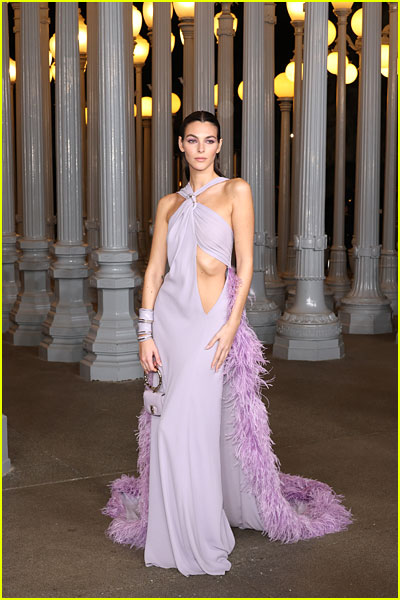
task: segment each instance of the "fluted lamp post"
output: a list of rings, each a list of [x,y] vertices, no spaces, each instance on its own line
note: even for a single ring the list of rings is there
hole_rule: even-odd
[[[83,356],[82,342],[89,329],[93,311],[87,297],[87,286],[88,266],[86,261],[87,247],[82,241],[82,170],[83,164],[81,150],[82,137],[79,123],[80,105],[79,74],[79,51],[76,34],[78,33],[78,17],[74,3],[59,3],[56,8],[56,15],[58,70],[56,85],[56,149],[57,181],[57,240],[51,250],[54,260],[50,270],[55,283],[55,299],[51,306],[43,325],[44,337],[39,346],[39,357],[45,360],[63,362],[78,362]]]
[[[397,53],[398,25],[397,17],[398,9],[397,2],[389,2],[389,25],[390,29],[389,40],[388,73],[386,131],[384,187],[383,232],[382,248],[380,262],[380,283],[382,291],[390,300],[393,314],[397,316],[398,310],[397,304],[398,292],[398,259],[395,241],[396,205],[396,172],[397,142],[396,138],[397,126]],[[381,64],[381,70],[387,67]]]
[[[48,75],[49,55],[48,41],[49,39],[49,6],[47,2],[42,2],[40,5],[40,43],[41,65],[42,95],[43,125],[43,154],[44,176],[45,183],[44,187],[46,211],[46,226],[47,238],[53,241],[55,233],[54,228],[55,221],[54,208],[53,178],[52,143],[51,101],[50,87],[50,83]]]
[[[219,28],[219,20],[222,14],[222,10],[214,16],[214,34],[216,38],[217,41],[217,45],[219,42],[219,36],[218,32]],[[236,16],[231,12],[230,14],[233,20],[233,29],[234,33],[236,33],[238,24],[238,20]]]
[[[185,41],[183,49],[183,113],[182,117],[184,118],[193,111],[194,93],[194,6],[195,2],[173,2],[173,7],[179,19],[178,25]]]
[[[16,61],[10,57],[9,62],[9,69],[10,91],[10,99],[11,121],[11,129],[12,143],[14,150],[14,159],[16,158],[15,153],[16,146],[15,133],[15,104],[14,97],[16,78]],[[14,169],[13,167],[14,177],[14,193],[16,194],[17,187],[16,176],[16,166],[14,162]],[[17,286],[20,287],[20,282],[17,276]],[[14,212],[16,207],[16,202],[14,202]],[[16,232],[16,226],[15,228],[15,234]]]
[[[264,2],[264,30],[263,34],[264,42],[264,117],[265,121],[264,146],[265,150],[264,161],[264,175],[265,179],[264,190],[264,197],[265,265],[264,277],[265,291],[267,298],[274,301],[282,312],[285,306],[286,285],[277,273],[277,248],[275,194],[275,108],[274,87],[275,65],[275,31],[276,19],[274,2]]]
[[[47,314],[50,302],[48,270],[49,266],[49,241],[46,234],[45,184],[43,158],[43,143],[44,139],[42,97],[39,5],[35,3],[21,3],[21,33],[19,55],[20,63],[17,82],[20,87],[20,115],[17,108],[17,122],[21,118],[20,131],[21,135],[22,159],[20,175],[17,179],[22,179],[23,221],[23,236],[17,241],[21,254],[19,260],[19,269],[22,282],[16,301],[10,313],[10,327],[6,334],[6,340],[17,346],[38,346],[42,338],[42,324]],[[33,148],[34,152],[27,152],[28,148]]]
[[[212,113],[214,112],[213,92],[213,86],[215,78],[215,44],[213,30],[215,26],[214,15],[214,3],[204,2],[195,2],[194,51],[194,110],[206,110]]]
[[[14,12],[14,25],[13,29],[15,49],[15,60],[18,67],[18,77],[15,84],[15,151],[16,159],[15,170],[16,174],[22,173],[22,128],[21,105],[21,66],[21,54],[20,50],[21,44],[21,2],[13,2],[12,5]],[[23,232],[23,223],[22,225],[23,213],[22,182],[22,177],[16,177],[15,180],[16,185],[15,189],[16,195],[15,212],[16,210],[16,233],[21,235]]]
[[[286,73],[279,73],[274,80],[274,89],[279,105],[281,114],[280,155],[279,180],[278,219],[278,240],[277,261],[278,273],[281,274],[284,270],[287,258],[287,248],[289,239],[290,197],[290,117],[294,93],[294,83],[288,79]]]
[[[357,173],[356,180],[356,243],[354,247],[355,271],[351,290],[342,300],[339,315],[344,332],[355,334],[376,334],[392,332],[390,300],[383,295],[379,280],[379,260],[381,248],[379,244],[379,200],[381,99],[380,44],[382,9],[381,3],[364,3],[362,18],[363,49],[359,93],[359,116],[357,126],[358,149],[356,168]]]
[[[336,307],[340,304],[340,299],[350,290],[350,281],[347,274],[347,253],[344,241],[345,217],[345,178],[346,156],[346,68],[348,61],[346,53],[346,34],[347,18],[351,10],[353,2],[332,2],[334,12],[338,19],[338,38],[336,50],[328,56],[328,70],[332,69],[337,72],[336,103],[335,165],[334,186],[334,210],[333,241],[330,253],[329,273],[326,281],[333,293]],[[329,65],[329,57],[334,64]]]
[[[86,97],[85,86],[85,74],[87,62],[87,28],[83,16],[78,8],[78,19],[79,31],[78,35],[79,43],[80,67],[80,111],[81,121],[82,143],[82,160],[83,168],[82,172],[83,184],[83,203],[82,210],[83,226],[87,218],[87,136],[85,118]]]
[[[140,114],[140,130],[138,125],[138,121],[132,123],[133,127],[131,134],[135,136],[135,156],[134,158],[135,168],[130,172],[135,175],[132,178],[131,185],[135,184],[135,193],[132,192],[129,202],[129,249],[138,251],[138,256],[142,256],[141,245],[141,231],[142,179],[141,156],[137,159],[138,145],[138,140],[140,146],[141,136],[137,134],[141,131],[141,111]],[[144,39],[139,35],[142,27],[143,20],[142,13],[132,3],[132,24],[131,28],[132,36],[132,53],[134,67],[135,65],[135,47],[137,46],[139,39]],[[132,98],[129,91],[129,105],[128,110],[132,112],[131,102],[134,102],[134,96],[137,89],[138,78],[136,69],[134,68],[132,73],[132,67],[129,63],[128,71],[132,87]],[[141,72],[140,74],[140,88],[141,86]],[[138,54],[141,55],[141,47]],[[134,76],[136,72],[136,84]],[[134,120],[134,116],[129,117]]]
[[[340,324],[336,316],[326,305],[324,295],[324,250],[326,246],[326,236],[324,232],[326,129],[326,114],[327,80],[326,71],[327,49],[327,24],[328,10],[326,3],[306,3],[304,50],[303,108],[301,115],[302,138],[303,142],[300,147],[299,164],[299,217],[298,228],[294,237],[296,252],[296,294],[293,306],[289,307],[278,321],[273,349],[274,356],[290,360],[308,360],[313,361],[337,359],[343,357],[343,345]]]
[[[136,253],[128,248],[128,200],[130,186],[128,172],[130,167],[129,158],[132,154],[132,138],[129,132],[129,91],[133,95],[128,79],[128,70],[132,65],[132,48],[127,47],[127,29],[126,24],[131,16],[131,10],[126,10],[123,3],[98,3],[99,115],[99,160],[100,248],[93,254],[100,267],[92,277],[92,284],[98,288],[98,311],[83,342],[85,354],[80,364],[80,373],[86,380],[119,381],[141,377],[143,373],[140,363],[132,292],[138,283],[131,263]],[[133,118],[133,105],[130,112]]]
[[[295,42],[294,57],[294,87],[293,110],[293,124],[292,128],[293,134],[292,154],[291,177],[290,230],[287,254],[287,261],[285,270],[281,276],[288,287],[295,285],[295,268],[296,252],[294,246],[294,237],[298,228],[298,179],[299,175],[298,160],[300,150],[301,132],[300,126],[301,104],[301,94],[303,71],[302,57],[303,49],[304,16],[303,3],[295,2],[287,2],[286,4],[291,20],[291,24],[294,28]]]
[[[7,13],[7,6],[3,3],[2,8],[2,105],[2,167],[3,171],[2,180],[2,332],[6,331],[10,327],[9,313],[14,304],[18,293],[16,264],[17,258],[16,243],[15,220],[15,159],[13,129],[11,80],[16,76],[15,61],[9,58],[8,26]]]
[[[154,222],[159,200],[165,196],[173,192],[173,183],[172,179],[173,171],[172,161],[173,153],[173,138],[171,104],[172,83],[171,44],[171,17],[168,3],[154,3],[154,16],[153,29],[154,35],[152,51],[152,89],[153,109],[152,132],[152,200],[151,204],[153,224]],[[194,15],[194,3],[191,9]]]
[[[143,17],[148,28],[148,34],[151,45],[152,43],[153,18],[153,2],[144,2],[142,7]],[[175,36],[171,35],[171,52],[173,51]],[[170,16],[172,19],[173,13],[173,7],[171,2],[170,4]]]
[[[355,47],[359,60],[358,66],[359,76],[358,89],[359,87],[358,96],[358,105],[357,112],[358,120],[360,117],[361,78],[362,42],[362,17],[363,9],[361,8],[352,15],[350,23],[352,30],[356,36]],[[358,218],[358,204],[355,199],[354,206],[354,216],[353,220],[354,224],[353,228],[352,247],[348,249],[348,253],[349,265],[353,276],[355,271],[354,256],[354,247],[356,244],[356,230]],[[356,165],[358,164],[360,128],[359,128],[357,123],[356,144]],[[357,199],[359,183],[358,181],[359,171],[356,166],[355,188],[354,195]]]
[[[274,338],[276,322],[281,312],[276,303],[266,296],[265,285],[266,255],[265,248],[271,231],[266,229],[266,213],[267,209],[265,201],[266,178],[265,173],[265,116],[264,85],[265,79],[264,18],[264,5],[260,3],[245,3],[244,14],[244,37],[243,70],[244,92],[242,111],[242,122],[241,171],[243,178],[251,186],[254,209],[254,236],[253,240],[254,248],[253,275],[249,295],[255,301],[247,309],[248,318],[258,337],[264,343],[271,343]]]
[[[138,242],[140,259],[145,258],[146,254],[146,240],[145,242],[146,232],[144,219],[143,192],[143,142],[142,105],[142,70],[149,53],[150,45],[148,41],[140,35],[136,35],[134,47],[133,56],[136,78],[136,92],[135,90],[137,112],[136,117],[136,187],[137,209],[137,218],[139,223]]]
[[[218,88],[219,92],[217,116],[221,127],[221,135],[223,142],[219,156],[219,162],[222,173],[229,178],[233,176],[234,132],[234,91],[233,87],[234,79],[234,51],[233,42],[235,34],[235,18],[237,28],[237,20],[234,14],[230,12],[231,3],[222,1],[221,5],[222,11],[214,19],[214,28],[216,20],[218,23],[217,34],[218,46],[218,68],[217,72]]]
[[[142,119],[143,129],[143,224],[145,233],[146,251],[146,261],[148,258],[150,247],[151,206],[152,183],[151,180],[151,142],[152,98],[144,95],[141,100]]]

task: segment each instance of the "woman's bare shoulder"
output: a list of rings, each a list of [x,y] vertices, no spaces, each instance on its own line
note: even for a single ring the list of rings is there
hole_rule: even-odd
[[[167,214],[174,206],[181,196],[177,193],[169,193],[171,194],[167,194],[159,199],[158,206],[158,211],[164,214]]]
[[[250,193],[251,195],[251,190],[250,186],[247,181],[246,181],[240,177],[236,177],[229,180],[226,184],[226,191],[234,197],[237,196],[241,196],[246,195]]]
[[[174,193],[167,194],[159,199],[159,204],[161,204],[165,207],[170,205],[181,197],[177,192],[172,192]]]

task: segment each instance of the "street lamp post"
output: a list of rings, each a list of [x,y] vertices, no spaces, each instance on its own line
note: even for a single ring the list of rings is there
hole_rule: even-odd
[[[335,154],[334,201],[334,218],[333,243],[330,252],[330,260],[329,273],[326,281],[333,293],[336,306],[340,303],[341,298],[345,295],[350,288],[350,283],[347,273],[347,255],[344,243],[345,177],[346,157],[346,35],[347,18],[351,10],[352,2],[333,2],[334,12],[338,19],[338,60],[336,99],[336,121]]]
[[[277,261],[278,273],[281,274],[285,269],[287,257],[287,249],[289,238],[290,193],[290,116],[294,93],[294,85],[287,77],[285,73],[281,73],[275,77],[275,91],[281,112],[280,156],[279,177],[278,220],[278,240]]]

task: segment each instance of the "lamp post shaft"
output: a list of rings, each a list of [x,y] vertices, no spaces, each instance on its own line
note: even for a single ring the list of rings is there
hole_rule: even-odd
[[[380,254],[379,235],[379,189],[380,159],[381,80],[380,66],[381,58],[380,44],[382,9],[381,2],[363,3],[362,44],[362,72],[360,84],[360,112],[357,126],[359,130],[359,148],[357,159],[358,184],[355,201],[358,207],[356,227],[357,235],[354,251],[355,265],[355,273],[351,291],[342,299],[339,314],[345,333],[363,334],[386,333],[392,331],[390,302],[382,293],[379,284],[379,258]]]
[[[215,78],[214,55],[214,4],[207,2],[195,2],[195,9],[194,32],[194,110],[205,110],[214,114],[214,82]]]
[[[397,139],[397,54],[398,22],[397,18],[398,8],[397,2],[389,2],[389,24],[390,28],[389,41],[389,66],[387,96],[386,139],[385,158],[383,227],[383,240],[380,264],[380,282],[382,291],[390,300],[393,313],[397,316],[397,278],[397,253],[395,245],[396,201],[396,161],[397,153],[396,149]]]
[[[324,295],[324,250],[326,246],[326,237],[324,233],[325,207],[326,104],[327,90],[326,64],[327,60],[327,28],[328,10],[327,3],[306,3],[305,16],[304,49],[304,77],[302,88],[301,130],[303,143],[300,147],[298,184],[299,188],[298,229],[294,236],[294,247],[296,251],[296,294],[293,306],[287,309],[278,321],[273,349],[274,356],[289,360],[328,360],[341,358],[343,354],[343,345],[340,324],[336,316],[326,307]]]
[[[340,303],[341,299],[350,288],[350,282],[347,273],[347,253],[344,245],[345,207],[345,178],[346,156],[346,84],[345,80],[346,74],[346,31],[347,19],[350,9],[339,8],[334,11],[338,18],[338,66],[336,96],[336,121],[335,154],[334,199],[334,214],[333,241],[330,253],[330,264],[329,273],[326,281],[333,293],[336,306]]]
[[[242,164],[242,176],[250,184],[253,196],[255,219],[254,250],[254,270],[251,284],[250,293],[255,299],[253,305],[247,309],[247,315],[260,340],[266,343],[272,343],[275,332],[275,325],[280,313],[278,306],[266,296],[264,276],[265,270],[265,249],[267,234],[265,228],[265,151],[264,133],[265,119],[264,86],[265,75],[264,68],[264,23],[263,14],[264,8],[262,3],[246,3],[244,7],[244,43],[243,78],[244,84],[243,107]]]

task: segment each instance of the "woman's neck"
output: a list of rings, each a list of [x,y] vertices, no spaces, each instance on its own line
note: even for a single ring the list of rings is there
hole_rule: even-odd
[[[213,170],[208,172],[199,172],[191,171],[190,175],[189,182],[194,193],[210,181],[218,177],[218,176]]]

